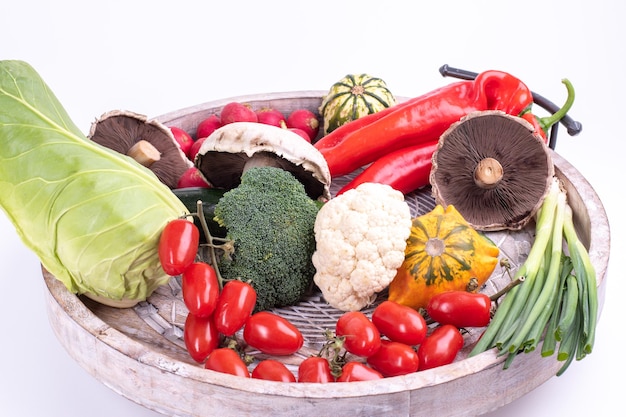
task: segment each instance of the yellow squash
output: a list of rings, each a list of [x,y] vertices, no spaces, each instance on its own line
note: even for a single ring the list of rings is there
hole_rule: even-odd
[[[471,227],[454,206],[448,205],[445,210],[441,205],[437,205],[432,211],[413,219],[411,234],[407,241],[404,260],[389,288],[389,299],[416,309],[425,308],[432,295],[446,291],[471,289],[468,284],[472,283],[474,292],[487,281],[498,262],[499,248],[488,238]]]

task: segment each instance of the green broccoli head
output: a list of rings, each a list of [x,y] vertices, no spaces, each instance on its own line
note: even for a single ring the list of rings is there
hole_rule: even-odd
[[[292,305],[298,302],[310,287],[315,270],[311,260],[315,247],[314,224],[320,206],[306,194],[304,187],[292,174],[279,168],[269,167],[256,167],[248,170],[242,175],[240,185],[224,194],[215,207],[215,220],[227,230],[227,239],[234,241],[234,253],[219,260],[220,272],[225,279],[240,279],[250,282],[257,292],[256,312],[276,307]]]

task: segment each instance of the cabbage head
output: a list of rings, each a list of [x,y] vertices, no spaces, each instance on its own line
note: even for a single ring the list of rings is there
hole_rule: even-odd
[[[172,219],[188,214],[183,204],[153,173],[130,158],[103,147],[86,138],[75,125],[48,86],[30,65],[22,61],[0,61],[0,205],[12,222],[25,245],[35,252],[44,267],[58,279],[72,292],[122,302],[143,300],[159,286],[165,284],[169,278],[162,269],[158,257],[158,240],[165,225]]]

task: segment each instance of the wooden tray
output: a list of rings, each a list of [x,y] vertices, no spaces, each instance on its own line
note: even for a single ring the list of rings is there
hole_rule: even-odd
[[[495,349],[470,358],[466,358],[467,350],[451,365],[378,381],[326,384],[283,383],[242,378],[206,370],[192,361],[181,342],[180,323],[186,312],[175,303],[176,291],[168,286],[157,292],[143,306],[127,309],[114,309],[69,293],[61,283],[43,268],[44,281],[47,287],[46,302],[51,325],[60,342],[73,358],[93,376],[118,393],[148,408],[167,415],[186,416],[261,416],[332,415],[344,413],[367,416],[454,415],[475,415],[492,411],[524,395],[555,375],[561,364],[553,357],[541,358],[539,348],[531,353],[518,355],[508,370],[502,370],[504,357],[497,357]],[[565,184],[579,234],[588,248],[597,273],[600,311],[603,305],[610,245],[610,231],[605,211],[595,191],[576,169],[556,153],[551,151],[558,175]],[[287,112],[299,108],[318,109],[323,92],[318,91],[295,92],[236,97],[199,105],[160,116],[158,120],[170,126],[178,126],[194,134],[196,125],[209,114],[219,112],[222,106],[231,101],[249,102],[254,108],[269,106]],[[490,385],[489,396],[476,387]],[[308,350],[314,350],[315,342],[310,340]]]

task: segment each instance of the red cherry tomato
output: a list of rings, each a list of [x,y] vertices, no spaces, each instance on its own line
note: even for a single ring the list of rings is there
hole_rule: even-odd
[[[212,266],[203,262],[197,262],[192,264],[182,273],[182,292],[183,300],[188,309],[191,314],[202,317],[206,317],[212,314],[216,306],[219,293],[219,285],[216,273]]]
[[[212,351],[218,347],[220,337],[211,317],[198,317],[188,313],[184,327],[183,337],[187,350],[190,355],[196,362],[201,363],[205,361]]]
[[[298,382],[328,383],[335,382],[335,378],[332,374],[328,360],[322,357],[313,356],[305,359],[301,362],[298,368]]]
[[[378,371],[386,377],[397,376],[412,373],[418,370],[419,360],[417,353],[411,346],[406,344],[383,339],[379,350],[373,355],[367,358],[367,363],[373,368]]]
[[[218,299],[213,316],[214,316],[215,324],[219,332],[227,336],[231,336],[244,326],[245,323],[252,313],[256,303],[256,292],[250,284],[237,280],[233,280],[227,282],[223,287]]]
[[[491,318],[491,301],[489,297],[482,293],[473,293],[466,291],[449,291],[437,294],[430,299],[427,308],[427,312],[432,319],[441,324],[450,324],[459,328],[466,327],[483,327],[487,326]]]
[[[259,379],[284,382],[296,382],[296,379],[294,375],[283,363],[273,359],[266,359],[259,362],[252,372],[250,377]]]
[[[425,370],[452,363],[456,356],[463,346],[464,342],[463,337],[458,328],[450,324],[446,324],[436,328],[424,341],[418,348],[419,366],[419,370]]]
[[[244,377],[250,377],[250,373],[246,365],[238,353],[234,350],[230,348],[217,348],[209,356],[205,364],[205,368],[215,371]]]
[[[158,248],[158,253],[160,261],[164,271],[171,276],[181,275],[187,267],[194,261],[197,253],[199,241],[199,230],[194,223],[184,219],[176,219],[169,222],[165,227],[160,237]]]
[[[376,327],[365,314],[359,311],[351,311],[343,314],[338,320],[336,324],[336,336],[345,337],[344,348],[349,352],[355,355],[363,357],[367,357],[372,355],[380,348],[381,342],[380,333]]]
[[[386,300],[377,306],[372,314],[372,321],[381,333],[391,340],[409,345],[418,345],[423,341],[426,336],[428,328],[425,319],[417,310],[390,300]]]
[[[290,355],[298,351],[302,346],[304,341],[303,336],[297,327],[283,317],[267,311],[263,311],[254,314],[248,318],[245,324],[243,332],[243,337],[247,344],[259,350],[264,353],[272,355]]]
[[[380,379],[385,378],[381,373],[365,364],[360,362],[353,361],[347,363],[342,367],[342,371],[341,375],[337,378],[337,382],[341,382],[364,381]]]

